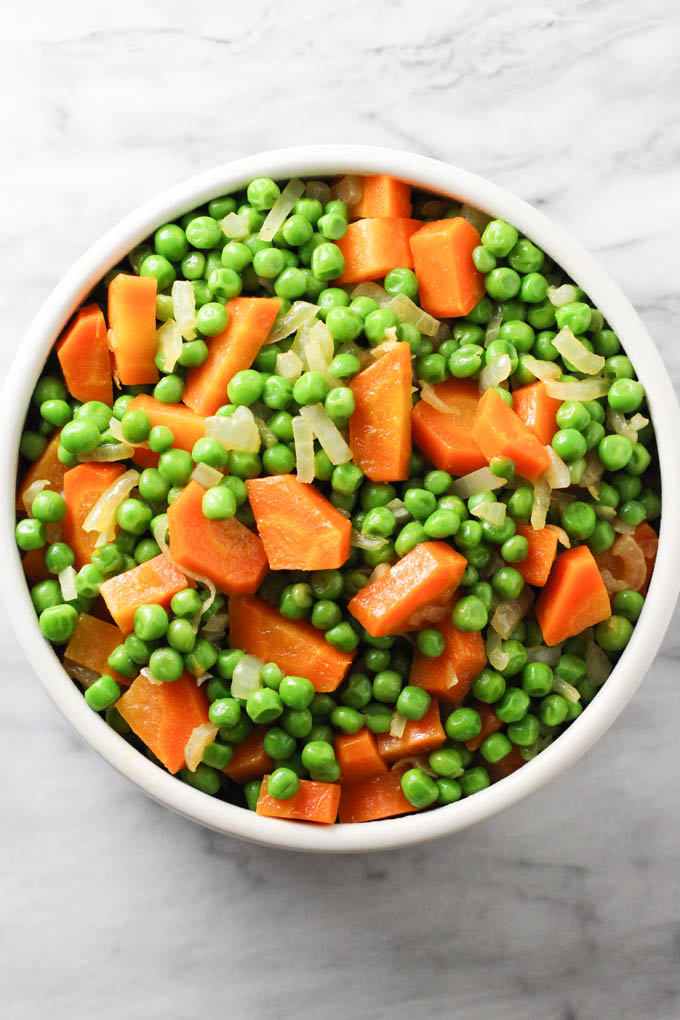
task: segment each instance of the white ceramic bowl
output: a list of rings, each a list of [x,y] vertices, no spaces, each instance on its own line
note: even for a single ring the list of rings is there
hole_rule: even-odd
[[[656,654],[672,614],[680,585],[680,545],[673,531],[680,516],[680,479],[676,456],[680,419],[676,397],[658,352],[630,303],[588,253],[538,211],[503,189],[471,173],[425,157],[383,148],[346,145],[319,145],[276,150],[226,164],[196,176],[157,197],[129,215],[88,250],[60,282],[34,320],[22,342],[6,382],[0,412],[0,477],[3,495],[0,507],[0,566],[6,610],[25,655],[56,706],[94,750],[151,797],[187,817],[217,831],[264,844],[305,851],[352,852],[394,848],[456,832],[508,808],[556,776],[586,752],[613,722],[635,691]],[[243,187],[252,178],[265,175],[280,179],[347,173],[387,172],[417,185],[470,203],[513,224],[549,254],[585,290],[619,336],[646,390],[656,432],[661,471],[663,506],[658,557],[645,606],[627,649],[596,699],[559,739],[517,772],[467,800],[428,812],[363,824],[321,827],[264,818],[196,791],[151,763],[93,713],[40,632],[14,541],[14,498],[19,438],[31,394],[48,353],[68,319],[100,278],[154,229],[218,195]]]

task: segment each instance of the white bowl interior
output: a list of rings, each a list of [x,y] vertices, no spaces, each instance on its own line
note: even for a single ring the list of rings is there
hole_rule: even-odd
[[[157,801],[212,829],[252,841],[288,849],[330,852],[370,851],[408,845],[458,831],[498,813],[539,788],[583,755],[611,724],[634,693],[656,653],[669,623],[680,587],[680,546],[672,529],[680,514],[680,478],[675,468],[674,446],[680,433],[680,411],[669,377],[657,350],[630,303],[589,254],[545,216],[511,193],[473,174],[429,158],[385,148],[348,145],[312,145],[268,152],[217,167],[183,182],[134,211],[90,248],[60,282],[30,325],[6,380],[1,408],[0,476],[4,493],[0,506],[0,566],[4,575],[3,595],[6,611],[26,657],[52,700],[85,740],[113,766]],[[40,632],[14,540],[14,499],[19,440],[31,393],[51,347],[72,313],[102,276],[158,226],[218,195],[238,189],[255,176],[290,177],[349,173],[390,173],[416,185],[469,203],[509,221],[550,255],[586,292],[619,336],[646,390],[655,429],[661,473],[663,506],[657,561],[644,608],[630,642],[609,679],[585,712],[551,745],[519,771],[466,800],[425,813],[357,825],[316,826],[266,818],[198,792],[157,767],[105,724],[89,707]]]

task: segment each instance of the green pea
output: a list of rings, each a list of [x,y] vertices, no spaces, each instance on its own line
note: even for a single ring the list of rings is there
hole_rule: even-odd
[[[475,266],[479,272],[487,273],[496,267],[497,261],[494,254],[482,244],[475,247],[472,253],[472,259]]]
[[[565,428],[557,431],[553,437],[552,442],[552,446],[555,451],[566,463],[570,463],[584,457],[587,450],[587,444],[585,439],[582,434],[573,428]]]
[[[594,509],[590,504],[580,501],[575,501],[565,507],[562,519],[562,525],[570,537],[579,541],[586,540],[593,534],[597,521]]]
[[[329,371],[335,378],[342,379],[350,378],[360,370],[361,366],[359,359],[354,354],[342,353],[335,356],[329,366]]]
[[[168,628],[168,614],[162,606],[157,604],[140,605],[135,611],[133,621],[134,633],[145,641],[154,641],[164,636]]]
[[[493,219],[487,224],[481,237],[482,245],[496,257],[503,258],[507,256],[517,242],[519,234],[515,228],[502,219]]]
[[[343,423],[349,419],[355,408],[355,399],[352,391],[349,387],[339,386],[331,390],[326,397],[324,404],[327,415],[334,423]]]
[[[598,455],[601,462],[607,470],[614,471],[624,469],[629,463],[633,454],[633,445],[627,437],[614,434],[604,436],[598,446]]]
[[[364,331],[368,341],[371,346],[376,346],[382,342],[386,337],[386,329],[396,327],[399,321],[396,315],[392,309],[385,307],[370,312],[366,317],[364,323]]]
[[[481,731],[481,718],[479,714],[475,709],[467,707],[461,707],[455,709],[447,718],[445,724],[445,728],[447,735],[451,740],[463,742],[475,738]]]
[[[401,689],[397,699],[396,705],[397,711],[407,719],[416,720],[422,719],[429,709],[431,701],[431,697],[428,692],[418,687],[407,685]]]
[[[99,677],[84,693],[85,700],[90,708],[97,712],[103,711],[111,706],[117,701],[121,694],[120,687],[110,675],[104,674]]]
[[[37,614],[40,615],[43,610],[49,607],[63,604],[63,599],[60,586],[57,580],[51,578],[39,582],[31,588],[31,599]]]
[[[568,328],[576,335],[585,333],[590,326],[592,309],[586,304],[579,301],[569,302],[556,309],[555,314],[556,321],[559,328]]]
[[[616,538],[616,533],[611,525],[608,521],[598,520],[591,534],[588,539],[588,546],[594,554],[602,553],[608,550],[613,544]]]
[[[45,552],[45,564],[47,568],[51,573],[58,574],[63,570],[74,565],[74,555],[73,551],[69,545],[63,542],[56,542],[49,545]]]
[[[64,644],[69,641],[75,630],[79,614],[73,606],[63,604],[48,606],[43,609],[39,618],[40,627],[44,637],[53,644]]]
[[[325,637],[328,642],[339,651],[350,652],[356,648],[359,642],[358,637],[351,626],[348,622],[342,622],[324,632]]]
[[[506,733],[511,742],[520,747],[531,747],[538,739],[540,728],[539,720],[533,714],[526,714],[524,718],[517,722],[509,724],[506,729]]]
[[[499,673],[489,668],[484,668],[478,675],[475,680],[472,687],[472,691],[476,699],[487,704],[492,704],[500,700],[504,695],[506,688],[506,683],[504,677]]]
[[[530,698],[524,689],[513,687],[507,689],[502,697],[495,707],[494,710],[498,718],[505,724],[514,723],[519,721],[524,718],[530,706]]]
[[[526,238],[520,238],[515,244],[506,257],[510,266],[519,273],[527,274],[528,273],[539,272],[543,266],[544,260],[543,252],[530,241]]]
[[[316,404],[324,401],[329,392],[329,385],[325,377],[316,371],[306,371],[295,382],[293,388],[293,396],[296,402],[302,406]]]
[[[116,508],[116,522],[122,528],[133,535],[141,535],[147,530],[151,521],[153,514],[150,506],[140,500],[133,498],[127,498]]]
[[[462,346],[456,351],[451,354],[448,365],[452,376],[458,378],[470,378],[479,372],[482,366],[484,355],[484,349],[478,346],[470,344]]]
[[[615,614],[627,620],[632,623],[636,622],[640,615],[644,605],[644,598],[640,593],[632,590],[624,590],[616,594],[612,601],[612,608]]]
[[[452,613],[452,622],[457,629],[468,632],[481,631],[488,624],[488,610],[480,598],[471,595],[462,597],[456,604]]]
[[[613,615],[608,619],[598,624],[595,629],[595,640],[605,652],[618,652],[623,650],[632,636],[633,626],[629,618],[619,615]]]
[[[522,672],[522,688],[529,697],[542,697],[550,693],[552,689],[553,679],[553,670],[547,664],[540,662],[531,662],[526,664]]]
[[[509,567],[503,567],[494,573],[492,580],[492,585],[495,591],[501,599],[510,600],[517,598],[521,592],[524,586],[524,580],[521,573],[515,568]]]
[[[604,330],[602,329],[592,333],[592,340],[595,352],[607,359],[616,355],[620,349],[620,344],[618,338],[614,332],[608,329]]]
[[[541,702],[539,711],[541,720],[548,726],[559,726],[565,721],[568,709],[568,702],[561,695],[555,694],[550,694],[543,698]]]
[[[501,760],[512,750],[512,744],[505,734],[501,733],[494,733],[485,739],[480,746],[480,753],[486,761],[493,764]]]
[[[520,291],[521,281],[519,275],[515,270],[507,267],[498,267],[487,274],[485,278],[485,285],[488,295],[492,298],[499,301],[504,301],[514,297]]]
[[[350,303],[349,308],[359,316],[364,321],[370,313],[378,309],[379,307],[376,301],[371,298],[365,296],[361,296],[353,299]]]
[[[627,378],[615,378],[611,385],[607,397],[609,405],[613,410],[624,413],[632,413],[640,407],[645,397],[645,392],[643,386],[635,380]]]
[[[419,809],[429,807],[438,799],[439,789],[436,783],[422,770],[418,768],[412,768],[405,771],[401,777],[401,787],[404,795],[411,805]]]
[[[176,278],[176,272],[171,262],[164,256],[152,253],[146,256],[140,265],[139,275],[143,277],[155,278],[157,282],[158,290],[162,291],[169,289]]]
[[[60,442],[67,451],[75,455],[83,455],[92,451],[99,444],[101,436],[96,426],[90,421],[72,421],[64,425],[60,434]]]
[[[655,520],[660,516],[661,508],[661,500],[659,495],[650,488],[645,488],[640,494],[640,500],[645,508],[645,513],[647,521]]]
[[[315,246],[311,254],[311,268],[314,275],[319,281],[327,281],[335,279],[345,271],[345,259],[339,247],[330,241],[323,240],[319,245]]]
[[[446,642],[443,634],[435,628],[425,628],[419,632],[417,639],[417,646],[421,653],[429,658],[435,658],[441,655],[445,648]]]
[[[631,458],[627,466],[630,473],[636,475],[642,475],[647,469],[651,462],[651,456],[649,452],[641,442],[632,444]]]

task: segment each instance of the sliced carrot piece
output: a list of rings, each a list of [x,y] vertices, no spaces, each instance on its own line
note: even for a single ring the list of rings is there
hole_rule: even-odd
[[[64,657],[101,675],[106,674],[110,675],[120,684],[126,686],[130,685],[130,680],[123,677],[110,667],[107,660],[112,651],[124,641],[124,635],[117,626],[85,613],[80,613],[75,630],[65,649]]]
[[[388,733],[378,735],[377,741],[379,754],[385,763],[392,764],[408,756],[426,754],[440,747],[445,741],[446,735],[441,723],[439,705],[434,697],[425,715],[419,720],[407,720],[402,737],[392,736]]]
[[[310,571],[339,568],[350,555],[351,523],[313,485],[300,482],[294,475],[276,475],[247,481],[248,497],[270,567],[274,570],[284,569]]]
[[[27,551],[22,557],[22,567],[27,580],[30,585],[34,585],[52,576],[47,568],[45,561],[45,548]]]
[[[549,396],[545,384],[541,381],[536,382],[513,390],[513,409],[520,419],[543,445],[550,444],[557,429],[556,414],[563,402]]]
[[[411,415],[414,442],[431,462],[438,468],[456,475],[464,475],[487,465],[487,460],[471,437],[471,430],[479,400],[479,390],[477,382],[452,377],[434,387],[435,395],[451,407],[449,414],[435,408],[422,399],[413,408]]]
[[[492,734],[501,730],[503,725],[502,721],[496,715],[492,707],[486,704],[478,702],[474,702],[471,706],[478,712],[481,718],[481,729],[479,734],[475,737],[465,742],[469,750],[474,751],[478,750],[485,739]]]
[[[417,649],[414,656],[409,683],[422,688],[443,701],[459,704],[464,700],[474,680],[484,667],[487,660],[485,645],[480,632],[463,632],[456,628],[449,618],[436,625],[445,638],[445,646],[442,654],[434,658],[429,658]]]
[[[375,735],[368,728],[364,728],[355,734],[340,734],[336,736],[334,743],[337,762],[341,770],[341,782],[346,783],[352,783],[361,780],[368,779],[386,772],[387,768],[378,751],[378,747]]]
[[[80,309],[72,323],[55,346],[69,394],[81,402],[101,401],[108,405],[113,403],[113,387],[111,375],[111,358],[108,344],[107,329],[102,311],[97,305],[91,304]]]
[[[587,546],[577,546],[561,553],[556,559],[547,582],[535,604],[534,611],[547,646],[555,645],[610,617],[611,610],[606,588],[600,575],[596,561]]]
[[[332,647],[321,632],[305,621],[292,621],[283,616],[276,608],[255,597],[231,597],[229,603],[230,645],[267,661],[274,661],[286,674],[306,677],[311,680],[317,692],[330,692],[336,689],[345,677],[354,657],[353,653],[340,652]]]
[[[105,492],[124,471],[122,464],[112,464],[92,462],[81,464],[67,471],[64,476],[63,483],[64,496],[66,503],[66,512],[63,522],[63,539],[73,548],[76,569],[80,569],[84,564],[90,561],[98,536],[98,532],[88,532],[83,529],[83,523],[95,504]]]
[[[173,595],[177,592],[193,584],[169,558],[161,554],[136,567],[110,578],[101,584],[100,591],[111,616],[124,634],[129,634],[132,630],[135,610],[142,605],[157,603],[167,608]]]
[[[108,317],[111,334],[111,344],[117,376],[123,385],[133,385],[157,382],[159,376],[155,361],[157,350],[156,323],[156,299],[157,283],[154,277],[140,277],[121,273],[114,277],[108,288]]]
[[[202,689],[198,688],[194,677],[185,671],[177,681],[158,685],[151,684],[145,676],[139,675],[128,689],[116,703],[116,708],[134,732],[171,773],[176,773],[185,765],[185,748],[193,730],[208,721],[208,700]]]
[[[518,746],[513,745],[512,749],[505,757],[494,763],[484,763],[487,770],[492,781],[494,782],[506,777],[526,764],[526,760],[522,757],[521,750]]]
[[[399,343],[395,348],[353,378],[350,385],[355,401],[355,409],[349,420],[349,440],[353,459],[373,482],[407,480],[411,450],[411,397],[412,375],[410,347],[407,343]]]
[[[264,737],[268,728],[264,726],[254,726],[251,732],[244,741],[234,746],[234,752],[230,762],[223,770],[232,780],[242,784],[261,777],[270,771],[274,763],[264,749]]]
[[[45,480],[49,483],[47,487],[57,492],[61,492],[63,488],[63,480],[67,467],[58,459],[58,453],[60,430],[52,436],[40,457],[29,467],[18,486],[16,501],[16,510],[25,514],[23,497],[27,489],[37,480]]]
[[[547,581],[557,552],[558,537],[557,532],[549,528],[545,528],[537,530],[527,524],[517,523],[516,528],[516,533],[526,538],[529,545],[529,551],[527,557],[515,565],[526,582],[538,587],[544,587]]]
[[[434,541],[419,544],[381,576],[358,592],[349,602],[348,609],[372,636],[379,637],[415,629],[427,620],[433,622],[444,617],[448,603],[457,587],[467,564],[464,558],[444,542]]]
[[[361,177],[362,197],[349,208],[350,219],[384,217],[410,218],[412,210],[411,195],[411,186],[402,181],[387,174],[380,174]]]
[[[411,238],[410,243],[416,275],[419,282],[420,303],[424,310],[438,318],[462,316],[467,315],[485,294],[484,277],[476,268],[472,259],[472,252],[481,242],[480,233],[462,216],[425,223]]]
[[[406,798],[401,787],[401,772],[389,771],[380,775],[343,786],[341,794],[339,813],[339,821],[344,824],[371,821],[411,813],[417,810]]]
[[[341,792],[339,784],[300,780],[299,790],[294,796],[284,800],[279,800],[270,796],[267,792],[267,784],[268,776],[264,776],[256,808],[256,814],[266,817],[292,819],[320,824],[333,824],[337,817]]]
[[[281,305],[280,298],[233,298],[225,304],[229,315],[229,322],[225,331],[210,340],[208,356],[202,365],[189,370],[183,397],[183,402],[199,415],[210,416],[223,404],[228,402],[227,386],[233,376],[239,371],[249,368],[266,340]]]
[[[350,284],[381,279],[392,269],[398,267],[413,268],[413,259],[408,239],[421,227],[421,221],[408,218],[385,217],[383,218],[366,218],[350,223],[345,236],[336,242],[344,257],[346,268],[340,277],[335,281],[335,285]]]
[[[252,594],[257,589],[267,573],[268,563],[261,539],[234,517],[223,521],[210,520],[203,515],[202,502],[205,491],[197,482],[191,481],[168,507],[169,544],[172,556],[178,565],[212,580],[218,589],[227,595]]]
[[[472,428],[472,437],[489,462],[494,457],[509,457],[515,462],[517,473],[533,482],[551,465],[550,457],[545,447],[518,417],[517,415],[493,389],[489,387],[480,399]]]
[[[172,431],[174,438],[173,447],[191,452],[196,441],[205,436],[205,419],[183,404],[165,404],[146,394],[139,394],[131,400],[128,406],[127,410],[142,410],[148,415],[152,426],[166,426]],[[158,455],[149,450],[152,457],[157,459]]]

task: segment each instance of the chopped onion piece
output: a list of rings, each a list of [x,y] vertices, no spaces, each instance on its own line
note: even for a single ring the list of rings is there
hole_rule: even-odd
[[[193,729],[185,747],[185,760],[187,768],[194,773],[202,759],[203,753],[206,747],[215,740],[219,729],[209,722],[204,722]]]
[[[581,487],[590,489],[594,486],[598,486],[596,494],[591,493],[594,499],[598,498],[597,493],[599,493],[599,483],[604,472],[604,467],[598,455],[596,450],[591,450],[586,455],[586,469],[580,483]]]
[[[467,220],[471,225],[475,227],[480,234],[483,232],[487,224],[491,221],[492,217],[477,208],[466,203],[461,206],[460,216]]]
[[[129,470],[114,481],[102,494],[87,515],[82,525],[83,530],[89,532],[95,531],[102,532],[109,531],[115,524],[115,516],[118,507],[126,498],[139,481],[139,472],[135,470]]]
[[[162,552],[167,558],[172,559],[169,552],[169,548],[167,543],[168,537],[168,518],[167,513],[157,517],[154,521],[152,528],[152,532],[155,540]]]
[[[371,584],[390,570],[390,565],[386,563],[378,563],[376,566],[368,577],[368,584]]]
[[[231,212],[220,221],[220,225],[225,235],[229,238],[235,240],[241,240],[246,237],[249,233],[248,219],[233,212]]]
[[[562,373],[560,367],[553,362],[537,359],[530,355],[526,355],[523,359],[523,365],[538,379],[542,381],[557,380]]]
[[[469,511],[470,513],[484,521],[495,527],[500,527],[504,524],[506,517],[506,505],[502,502],[485,502],[479,504]]]
[[[509,653],[502,650],[502,639],[499,633],[494,629],[490,627],[486,643],[486,648],[488,660],[494,669],[499,670],[505,669],[509,663],[510,659]]]
[[[228,612],[217,612],[209,618],[205,625],[201,629],[201,633],[207,637],[211,637],[225,631],[229,621]]]
[[[267,338],[266,343],[271,343],[286,338],[294,333],[306,322],[315,317],[318,310],[318,306],[309,302],[297,301],[292,304],[290,309],[282,315],[278,315]]]
[[[196,678],[196,683],[197,687],[200,687],[206,682],[213,677],[214,674],[208,671],[207,671]]]
[[[355,175],[346,175],[331,187],[331,192],[334,198],[344,202],[350,207],[357,203],[362,197],[363,190],[360,176]]]
[[[615,508],[599,504],[594,507],[597,518],[612,523],[616,515],[616,510]],[[590,490],[592,496],[592,486]],[[598,490],[598,498],[599,496],[599,488]]]
[[[573,302],[577,300],[577,292],[575,287],[570,284],[565,284],[559,287],[553,286],[548,286],[547,295],[549,300],[553,307],[558,308],[565,304]]]
[[[484,467],[473,472],[467,474],[455,480],[452,485],[450,492],[464,499],[482,492],[491,491],[506,486],[506,480],[495,475],[489,467]]]
[[[391,511],[398,523],[405,520],[411,516],[403,501],[397,497],[394,497],[386,506],[387,509]]]
[[[629,586],[626,580],[615,578],[608,568],[602,568],[599,572],[608,594],[612,595],[621,591],[627,590]]]
[[[581,698],[579,691],[572,685],[557,675],[553,677],[552,691],[560,695],[571,703],[577,703]]]
[[[279,443],[279,440],[262,417],[255,415],[254,418],[256,424],[260,435],[261,443],[267,448],[268,448]]]
[[[247,700],[250,695],[262,687],[261,670],[264,665],[263,660],[251,655],[243,655],[234,668],[231,686],[231,694],[233,698]]]
[[[369,536],[352,528],[351,539],[351,545],[357,548],[364,549],[369,549],[376,550],[381,548],[386,544],[387,539],[381,536]]]
[[[23,502],[26,513],[30,516],[32,512],[32,508],[33,502],[38,493],[44,489],[50,487],[50,481],[43,479],[37,479],[27,487],[23,495]]]
[[[450,689],[454,687],[459,683],[459,679],[457,673],[453,667],[447,667],[446,682],[446,688]]]
[[[378,360],[392,351],[400,344],[396,339],[396,336],[390,334],[394,332],[394,327],[390,327],[385,330],[386,339],[379,344],[370,351],[372,357],[376,360]]]
[[[257,453],[260,448],[260,434],[252,410],[247,407],[240,405],[232,415],[226,417],[219,415],[206,418],[206,436],[217,440],[228,450],[237,450],[242,452]]]
[[[440,412],[446,414],[454,413],[455,407],[449,404],[438,396],[432,385],[423,380],[419,380],[419,384],[421,392],[421,399]]]
[[[620,534],[615,541],[610,550],[603,554],[596,556],[602,578],[609,593],[630,589],[638,592],[645,582],[647,570],[646,562],[642,549],[633,536],[629,534]],[[623,571],[623,578],[615,578],[607,566],[603,568],[600,564],[605,563],[611,563],[612,556],[622,561]]]
[[[79,456],[78,459],[81,463],[86,462],[115,462],[128,459],[133,456],[135,447],[125,442],[120,443],[110,443],[104,444],[96,448],[85,455]]]
[[[399,294],[390,298],[386,304],[397,316],[400,322],[410,324],[417,328],[421,334],[432,337],[436,336],[441,324],[439,320],[428,314],[406,295]]]
[[[302,373],[303,367],[302,361],[296,353],[292,351],[277,354],[276,361],[276,374],[292,381],[297,380]]]
[[[481,372],[479,378],[479,387],[480,393],[484,393],[487,389],[498,386],[502,382],[510,377],[512,370],[512,366],[510,356],[504,353],[487,364]]]
[[[551,524],[546,524],[545,526],[547,530],[551,530],[557,535],[559,543],[567,549],[571,548],[571,541],[568,534],[562,527]]]
[[[352,457],[351,451],[340,432],[328,416],[322,404],[317,404],[301,407],[300,414],[334,465],[338,465],[350,461]]]
[[[548,511],[550,506],[552,488],[544,475],[536,480],[533,489],[533,501],[530,521],[531,525],[534,530],[542,530],[545,526]]]
[[[649,424],[649,419],[637,411],[628,422],[629,427],[639,432]]]
[[[292,421],[292,428],[295,450],[297,479],[302,482],[312,483],[315,476],[314,453],[314,437],[310,427],[303,417],[297,415]]]
[[[76,572],[73,566],[68,566],[58,573],[58,579],[64,601],[67,602],[77,598],[77,591],[75,582],[76,576]]]
[[[308,336],[319,344],[324,359],[327,365],[333,360],[334,354],[334,341],[331,333],[325,322],[318,320],[311,325]]]
[[[407,720],[405,716],[404,716],[395,709],[393,713],[392,720],[389,732],[390,737],[402,738],[405,731]]]
[[[545,384],[548,395],[562,401],[588,401],[597,399],[607,394],[610,386],[610,380],[600,377],[592,377],[585,380],[563,382],[555,380],[547,380]]]
[[[561,655],[561,650],[559,646],[554,646],[550,647],[541,645],[527,648],[527,662],[540,662],[553,667],[557,664]]]
[[[352,341],[346,341],[340,347],[338,353],[352,353],[359,361],[361,366],[364,367],[372,363],[372,355],[371,351],[358,345]]]
[[[517,625],[524,617],[533,603],[533,594],[529,586],[525,585],[517,598],[500,602],[497,607],[491,620],[491,627],[499,633],[501,637],[507,639]]]
[[[180,330],[182,337],[186,340],[193,340],[196,335],[196,320],[195,293],[191,281],[176,280],[172,286],[172,295],[174,318]]]
[[[568,327],[563,327],[552,341],[553,345],[565,359],[571,363],[578,372],[589,375],[594,375],[601,371],[605,363],[604,357],[588,350],[585,346],[573,333]]]
[[[303,360],[309,370],[317,372],[325,378],[331,388],[341,385],[340,381],[335,377],[331,375],[328,369],[328,363],[324,355],[318,336],[313,336],[313,330],[309,331],[301,342],[301,352]]]
[[[623,414],[608,407],[607,410],[607,423],[610,429],[617,434],[629,439],[632,444],[638,442],[638,435],[637,426],[633,423],[635,419],[626,419]],[[635,418],[641,419],[645,426],[649,421],[640,415],[635,415]]]
[[[499,331],[503,320],[503,310],[500,304],[497,304],[491,318],[486,326],[485,335],[484,346],[487,347],[498,338]]]
[[[205,463],[198,463],[191,474],[191,479],[196,482],[205,489],[213,487],[219,484],[224,477],[223,473]]]
[[[350,293],[350,300],[360,297],[367,297],[375,301],[380,307],[390,305],[394,298],[381,286],[373,282],[362,282],[355,286]]]
[[[84,689],[88,688],[99,679],[100,674],[65,657],[62,662],[63,667],[66,673],[80,685]]]
[[[551,465],[544,473],[542,477],[546,480],[552,489],[559,489],[568,487],[571,483],[571,480],[568,466],[557,454],[550,444],[545,447],[551,461]]]
[[[318,200],[323,205],[332,200],[332,191],[328,184],[320,180],[313,180],[306,183],[305,193],[307,197]]]
[[[432,777],[437,777],[438,774],[430,767],[428,760],[424,755],[410,755],[396,762],[392,765],[390,770],[396,772],[401,772],[411,768],[418,768],[427,774]],[[456,775],[462,774],[462,768]],[[450,777],[455,779],[455,776]]]
[[[108,426],[108,432],[119,442],[125,442],[122,432],[121,423],[116,417],[112,416]],[[136,444],[134,445],[145,446],[149,444]]]
[[[606,654],[593,640],[587,642],[585,654],[586,675],[590,681],[597,686],[601,686],[614,669]]]
[[[157,686],[162,686],[164,681],[161,680],[152,673],[149,667],[144,667],[140,669],[140,675],[145,677],[152,685]]]
[[[293,208],[297,200],[304,194],[305,184],[300,179],[293,179],[288,182],[268,213],[259,232],[259,239],[263,241],[271,241]]]
[[[643,553],[644,559],[654,559],[657,553],[659,539],[655,531],[651,534],[645,534],[645,536],[641,538],[636,538],[636,541]]]
[[[615,532],[622,535],[633,535],[637,527],[626,523],[617,516],[611,522]]]

